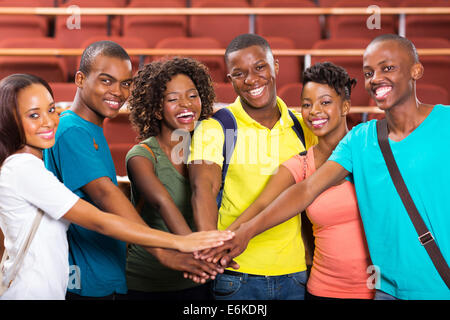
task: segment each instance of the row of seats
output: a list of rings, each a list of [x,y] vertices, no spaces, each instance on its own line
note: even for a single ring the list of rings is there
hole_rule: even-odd
[[[110,119],[105,119],[103,126],[104,128],[104,133],[109,145],[116,169],[117,175],[122,176],[126,176],[125,157],[127,153],[133,145],[137,143],[137,135],[129,120],[127,113],[120,113],[116,118]],[[417,86],[417,96],[419,100],[425,103],[434,104],[441,103],[450,104],[450,96],[447,91],[438,86],[418,81]],[[278,91],[278,95],[290,106],[299,106],[302,83],[293,83],[285,86]],[[347,117],[348,127],[351,128],[362,121],[362,114],[356,113],[352,113]],[[223,91],[227,91],[228,99],[235,99],[234,91],[229,83],[224,83],[220,85]],[[367,114],[366,119],[380,118],[384,115],[379,114]],[[52,84],[53,87],[57,88],[58,85]]]
[[[209,15],[171,16],[115,16],[110,19],[106,16],[82,16],[78,25],[75,17],[67,16],[46,17],[42,16],[0,16],[0,38],[24,36],[51,36],[61,41],[66,48],[79,47],[86,38],[92,36],[120,35],[130,37],[139,37],[145,40],[149,48],[153,47],[162,39],[176,36],[215,37],[224,48],[236,34],[249,32],[250,18],[246,15]],[[382,33],[398,33],[398,17],[394,15],[382,15],[380,29],[367,29],[367,15],[353,16],[332,15],[328,16],[257,15],[255,19],[255,32],[268,37],[286,37],[292,40],[296,48],[310,48],[317,40],[329,38],[363,37],[372,38]],[[450,40],[450,15],[407,15],[406,20],[406,35],[410,37],[425,36],[442,37]],[[185,7],[185,0],[133,0],[126,7],[167,7],[180,8]],[[266,0],[257,4],[262,7],[316,7],[312,0]],[[250,7],[249,2],[241,0],[228,0],[202,1],[192,1],[192,7]],[[112,1],[108,0],[70,0],[59,5],[65,7],[76,5],[83,7],[110,7],[125,0]],[[333,7],[367,7],[374,4],[384,7],[392,7],[392,1],[370,0],[350,1],[344,0],[334,2]],[[449,7],[449,0],[419,1],[408,1],[404,4],[409,7],[419,5],[427,7],[434,5]],[[37,1],[19,0],[12,3],[16,6],[29,4],[35,6]],[[0,6],[11,5],[11,1],[2,0]],[[302,32],[306,27],[308,32]]]
[[[0,58],[0,79],[12,73],[23,72],[33,73],[50,82],[62,82],[71,81],[78,65],[80,57],[33,57],[5,56]],[[447,77],[450,71],[450,56],[422,56],[421,60],[425,67],[424,82],[441,86],[450,93],[450,83]],[[293,56],[274,56],[279,60],[280,68],[277,83],[281,87],[289,83],[301,82],[301,75],[304,68],[303,57]],[[169,37],[158,42],[156,48],[192,48],[201,49],[222,48],[215,38],[176,37]],[[53,38],[17,38],[0,40],[0,48],[61,48],[61,43]],[[311,60],[312,65],[316,62],[331,61],[346,68],[350,75],[356,78],[360,84],[364,82],[361,71],[362,61],[362,56],[345,57],[331,56],[313,56]],[[347,38],[343,39],[330,39],[320,40],[313,44],[312,49],[364,49],[371,40],[366,38]],[[219,83],[227,81],[225,64],[222,56],[197,56],[196,58],[207,65],[214,81]],[[145,48],[145,43],[142,39],[127,37],[103,37],[99,36],[85,40],[82,44],[82,48],[97,40],[108,39],[115,41],[127,49],[140,48]],[[442,38],[410,38],[418,49],[431,48],[450,48],[450,41]],[[295,45],[290,39],[279,37],[268,37],[267,40],[273,49],[294,49]],[[359,105],[368,105],[369,102],[362,86],[357,84],[354,94],[354,101]],[[158,56],[150,57],[132,56],[133,70],[138,70],[140,64],[162,58]]]

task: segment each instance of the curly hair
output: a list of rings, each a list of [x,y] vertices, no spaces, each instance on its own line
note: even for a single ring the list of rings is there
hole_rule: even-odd
[[[215,94],[211,78],[208,70],[206,66],[197,60],[189,58],[176,57],[172,59],[155,61],[146,65],[138,71],[137,75],[133,79],[133,89],[130,96],[129,105],[131,122],[138,132],[138,137],[140,140],[160,134],[161,122],[156,115],[163,115],[163,101],[166,84],[175,76],[179,74],[183,74],[189,77],[193,82],[200,96],[202,107],[199,121],[210,117],[213,113],[213,106],[215,99]]]
[[[325,62],[321,63],[317,63],[304,71],[303,76],[303,87],[309,82],[314,82],[324,84],[326,84],[337,92],[336,93],[346,100],[350,100],[352,88],[356,85],[357,80],[350,77],[345,69],[330,62]]]

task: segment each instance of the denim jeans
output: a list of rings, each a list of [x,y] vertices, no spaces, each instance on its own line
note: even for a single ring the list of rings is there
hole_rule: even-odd
[[[216,300],[304,300],[307,277],[306,271],[277,276],[265,276],[251,275],[243,273],[226,271],[228,272],[217,275],[213,285],[213,290]]]
[[[399,299],[391,295],[380,290],[376,290],[374,300],[399,300]]]

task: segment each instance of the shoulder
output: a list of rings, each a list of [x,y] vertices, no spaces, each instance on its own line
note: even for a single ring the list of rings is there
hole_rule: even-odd
[[[128,152],[126,156],[126,162],[130,159],[135,156],[142,156],[149,159],[154,160],[154,157],[157,157],[157,154],[159,154],[160,147],[155,137],[150,137],[133,146]]]
[[[17,153],[19,154],[14,154],[8,157],[4,162],[2,166],[2,172],[5,169],[11,170],[19,172],[23,171],[23,168],[27,169],[32,166],[33,167],[40,166],[44,167],[43,165],[43,161],[31,154],[27,153]]]

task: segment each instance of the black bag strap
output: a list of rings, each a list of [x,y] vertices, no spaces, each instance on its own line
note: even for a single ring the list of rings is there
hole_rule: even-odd
[[[417,209],[410,195],[396,163],[388,140],[388,129],[386,119],[378,120],[376,125],[377,131],[378,142],[392,180],[412,222],[419,236],[419,240],[426,250],[437,270],[449,289],[450,289],[450,269],[438,247],[433,236],[426,226]]]
[[[216,119],[221,125],[223,129],[224,135],[223,155],[224,161],[222,167],[222,180],[221,187],[217,196],[216,201],[218,209],[220,208],[222,200],[225,179],[228,169],[230,161],[237,139],[237,124],[235,119],[231,111],[226,108],[222,108],[213,114],[212,118]]]
[[[304,133],[300,123],[296,116],[295,116],[291,110],[288,110],[288,112],[290,116],[294,123],[294,125],[292,128],[302,143],[305,149],[306,149],[306,145],[305,140]]]

